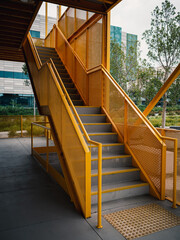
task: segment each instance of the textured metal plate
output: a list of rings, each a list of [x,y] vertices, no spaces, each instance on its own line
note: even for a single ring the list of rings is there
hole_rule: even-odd
[[[128,240],[134,239],[146,235],[151,234],[155,232],[161,231],[175,226],[180,225],[180,217],[179,217],[168,211],[162,207],[156,204],[149,204],[147,205],[116,212],[105,215],[104,216],[105,219]]]

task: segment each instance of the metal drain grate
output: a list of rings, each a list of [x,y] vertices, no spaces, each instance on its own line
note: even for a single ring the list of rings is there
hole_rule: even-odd
[[[104,216],[105,219],[128,240],[131,240],[146,235],[163,230],[179,225],[180,225],[180,217],[179,217],[168,211],[156,204],[149,204],[147,205],[146,205],[134,208],[116,212],[105,215]]]

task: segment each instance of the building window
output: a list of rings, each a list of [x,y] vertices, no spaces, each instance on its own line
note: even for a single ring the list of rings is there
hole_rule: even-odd
[[[31,36],[36,38],[40,38],[40,31],[30,30],[30,32]]]

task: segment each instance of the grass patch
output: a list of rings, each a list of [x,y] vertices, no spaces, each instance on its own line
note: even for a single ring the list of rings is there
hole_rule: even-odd
[[[8,136],[11,137],[18,137],[22,134],[17,132],[20,131],[21,131],[21,117],[19,116],[0,116],[0,132],[8,132]],[[27,137],[31,136],[31,123],[35,121],[43,122],[44,120],[44,116],[36,116],[34,119],[34,116],[23,116],[23,123],[22,130],[26,132],[23,132],[23,134],[24,138],[25,136]],[[34,136],[44,136],[44,129],[34,126],[33,129]]]
[[[180,126],[180,115],[167,115],[166,118],[166,126]],[[161,115],[159,116],[149,116],[148,118],[155,128],[156,127],[160,127],[162,124],[162,117]]]

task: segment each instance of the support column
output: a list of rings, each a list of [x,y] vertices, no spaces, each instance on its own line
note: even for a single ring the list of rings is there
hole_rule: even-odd
[[[45,6],[45,39],[47,37],[48,27],[48,4],[46,1]]]

